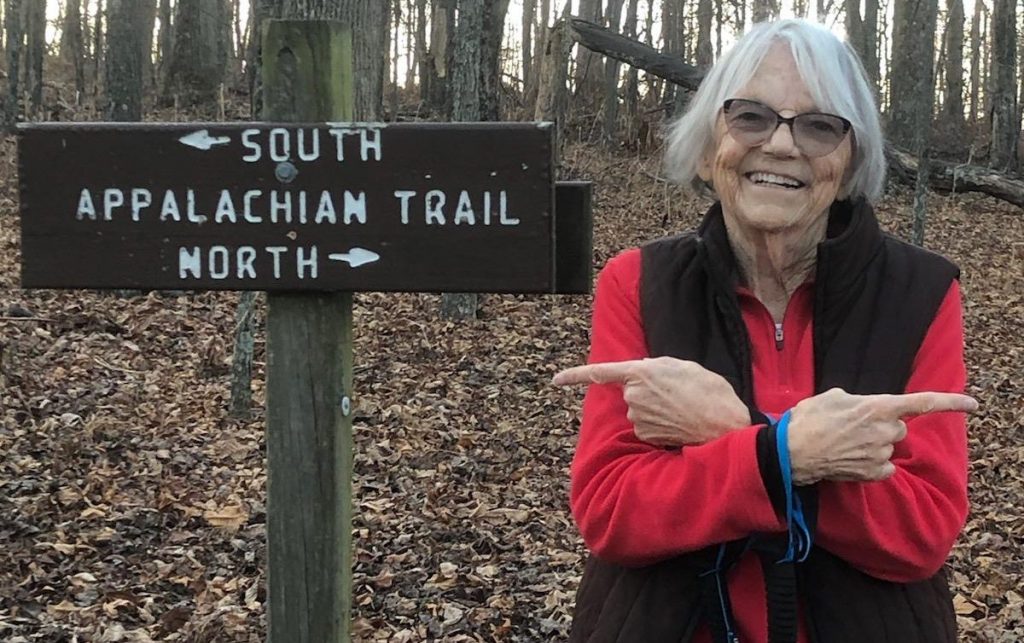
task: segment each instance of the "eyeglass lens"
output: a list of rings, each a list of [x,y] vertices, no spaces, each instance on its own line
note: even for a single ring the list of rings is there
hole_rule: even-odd
[[[746,145],[755,146],[765,143],[774,133],[780,123],[780,115],[770,108],[758,102],[739,99],[729,101],[725,113],[726,123],[731,134],[740,142]],[[808,156],[822,156],[828,154],[837,148],[847,133],[848,126],[842,118],[829,114],[808,113],[797,115],[792,121],[792,134],[796,145]]]

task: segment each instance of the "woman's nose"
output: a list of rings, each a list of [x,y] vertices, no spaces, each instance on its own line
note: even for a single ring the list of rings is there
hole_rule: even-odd
[[[779,123],[774,132],[762,146],[764,152],[775,155],[790,156],[800,153],[794,141],[792,123]]]

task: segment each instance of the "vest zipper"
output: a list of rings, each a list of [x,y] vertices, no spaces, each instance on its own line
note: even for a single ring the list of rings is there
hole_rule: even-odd
[[[775,346],[778,351],[782,351],[784,347],[784,338],[783,323],[775,323]]]

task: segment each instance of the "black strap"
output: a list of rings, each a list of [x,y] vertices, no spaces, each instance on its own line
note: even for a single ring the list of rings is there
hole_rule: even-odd
[[[796,643],[798,630],[798,607],[796,575],[796,565],[792,562],[779,563],[786,553],[786,544],[783,538],[758,539],[755,547],[761,563],[765,586],[768,626],[767,643]]]
[[[713,563],[708,569],[699,575],[698,581],[702,610],[710,631],[714,643],[740,643],[735,628],[736,623],[733,613],[725,574],[750,549],[751,539],[734,541],[709,548],[703,551],[712,554]]]

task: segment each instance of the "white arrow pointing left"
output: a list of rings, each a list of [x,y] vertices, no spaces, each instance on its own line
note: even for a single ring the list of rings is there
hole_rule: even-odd
[[[179,139],[180,143],[205,151],[209,150],[213,146],[229,144],[231,138],[226,136],[220,137],[214,137],[210,136],[208,130],[203,129],[184,136]]]

